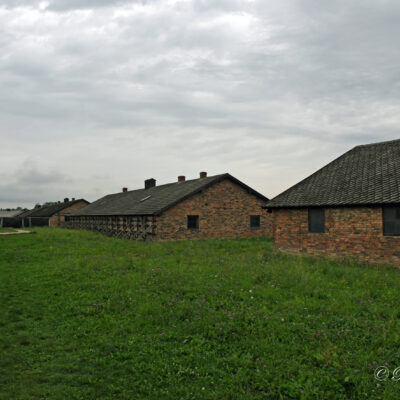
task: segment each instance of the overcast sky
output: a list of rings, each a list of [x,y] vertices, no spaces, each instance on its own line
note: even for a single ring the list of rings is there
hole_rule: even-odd
[[[2,0],[0,7],[0,207],[31,206],[37,202],[61,200],[65,197],[85,198],[91,201],[126,186],[130,189],[142,187],[144,179],[152,177],[160,184],[175,181],[178,174],[195,179],[203,169],[211,175],[228,172],[269,197],[276,195],[355,145],[399,138],[400,114],[400,2],[396,0],[173,0],[114,1],[110,0]]]

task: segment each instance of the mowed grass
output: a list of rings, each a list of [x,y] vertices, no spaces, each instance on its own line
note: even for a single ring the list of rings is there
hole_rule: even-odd
[[[139,243],[115,239],[88,232],[38,228],[37,235],[0,236],[0,399],[44,399],[368,399],[399,399],[400,383],[390,379],[380,382],[373,378],[375,367],[387,364],[391,372],[400,364],[400,286],[399,271],[389,267],[373,267],[350,262],[286,256],[274,253],[271,239],[190,241],[155,243]]]
[[[0,227],[0,233],[15,232],[17,232],[17,229],[11,228],[6,228]]]

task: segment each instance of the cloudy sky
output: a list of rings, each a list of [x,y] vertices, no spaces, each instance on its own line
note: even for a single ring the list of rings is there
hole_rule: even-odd
[[[396,0],[161,0],[124,1],[112,0],[2,0],[0,7],[0,206],[31,206],[37,202],[61,200],[65,197],[83,197],[91,201],[126,186],[130,189],[142,187],[144,179],[154,177],[158,184],[174,181],[179,174],[194,179],[202,169],[211,174],[228,172],[271,198],[355,145],[399,138],[400,114],[400,2]]]

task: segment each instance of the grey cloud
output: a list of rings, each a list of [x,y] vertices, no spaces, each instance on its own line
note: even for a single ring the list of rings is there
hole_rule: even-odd
[[[11,207],[19,206],[31,208],[37,203],[43,203],[49,201],[62,201],[65,197],[74,198],[84,197],[93,199],[100,197],[103,193],[100,187],[96,187],[91,180],[91,176],[85,181],[86,187],[84,194],[82,190],[82,180],[77,175],[72,177],[69,171],[71,165],[59,163],[57,169],[50,168],[43,165],[40,162],[30,158],[17,165],[15,170],[11,170],[6,173],[0,173],[0,207]],[[108,174],[103,174],[96,177],[104,179]]]
[[[104,7],[117,6],[121,4],[127,3],[130,1],[118,0],[54,0],[50,2],[48,9],[52,10],[56,10],[58,11],[63,10],[86,9],[90,9],[100,7]]]
[[[57,171],[53,171],[45,172],[39,171],[35,165],[29,162],[27,162],[21,167],[17,170],[16,179],[16,183],[19,185],[29,185],[37,188],[44,185],[48,185],[56,183],[68,184],[71,181],[65,175]]]
[[[326,4],[316,0],[276,1],[133,1],[70,1],[50,1],[46,10],[39,10],[39,2],[17,2],[25,7],[0,9],[0,137],[9,157],[0,161],[0,166],[17,165],[33,153],[46,166],[43,174],[25,175],[16,168],[12,170],[13,179],[43,180],[44,193],[48,198],[55,191],[62,197],[67,184],[60,176],[53,191],[46,182],[48,171],[64,173],[65,165],[73,182],[73,191],[92,196],[118,190],[121,184],[131,187],[142,184],[143,175],[153,175],[162,181],[181,173],[188,174],[206,168],[218,173],[226,169],[258,185],[257,189],[269,196],[277,193],[354,145],[398,137],[400,103],[398,66],[400,61],[398,46],[400,7],[395,1],[337,1]]]
[[[26,160],[23,164],[18,167],[15,171],[7,174],[3,173],[0,176],[1,180],[0,187],[0,205],[10,203],[24,205],[24,206],[30,203],[50,201],[60,199],[54,198],[56,195],[56,189],[71,184],[71,179],[66,175],[56,170],[44,171],[38,169],[36,163],[30,160]],[[53,196],[53,198],[49,197],[46,201],[46,196]]]
[[[2,5],[9,8],[26,7],[38,7],[42,4],[47,3],[45,8],[54,11],[66,11],[84,9],[89,9],[105,7],[110,7],[127,4],[148,4],[157,0],[48,0],[47,2],[42,0],[3,0]]]

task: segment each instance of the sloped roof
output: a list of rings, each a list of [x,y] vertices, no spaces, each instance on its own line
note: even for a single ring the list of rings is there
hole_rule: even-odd
[[[13,210],[9,211],[5,210],[0,210],[0,218],[9,217],[15,217],[22,213],[24,211],[20,210]]]
[[[141,189],[113,194],[108,195],[94,202],[82,209],[71,215],[78,216],[107,215],[153,215],[158,214],[187,198],[224,179],[228,179],[241,186],[254,195],[265,201],[269,200],[262,195],[229,174],[225,173],[219,175],[180,182],[176,182],[153,187],[148,189]]]
[[[87,203],[88,204],[90,203],[89,202],[83,199],[77,199],[77,200],[65,202],[58,203],[48,206],[46,206],[32,210],[34,212],[28,213],[30,214],[23,216],[26,217],[44,217],[42,218],[50,217],[58,212],[62,211],[62,210],[82,201]]]
[[[319,170],[274,198],[266,204],[265,208],[283,208],[317,206],[373,205],[400,203],[400,139],[390,141],[357,146],[336,159]]]
[[[17,217],[19,218],[23,218],[27,217],[31,214],[37,210],[38,209],[32,209],[30,210],[26,210],[19,214],[18,215]]]

